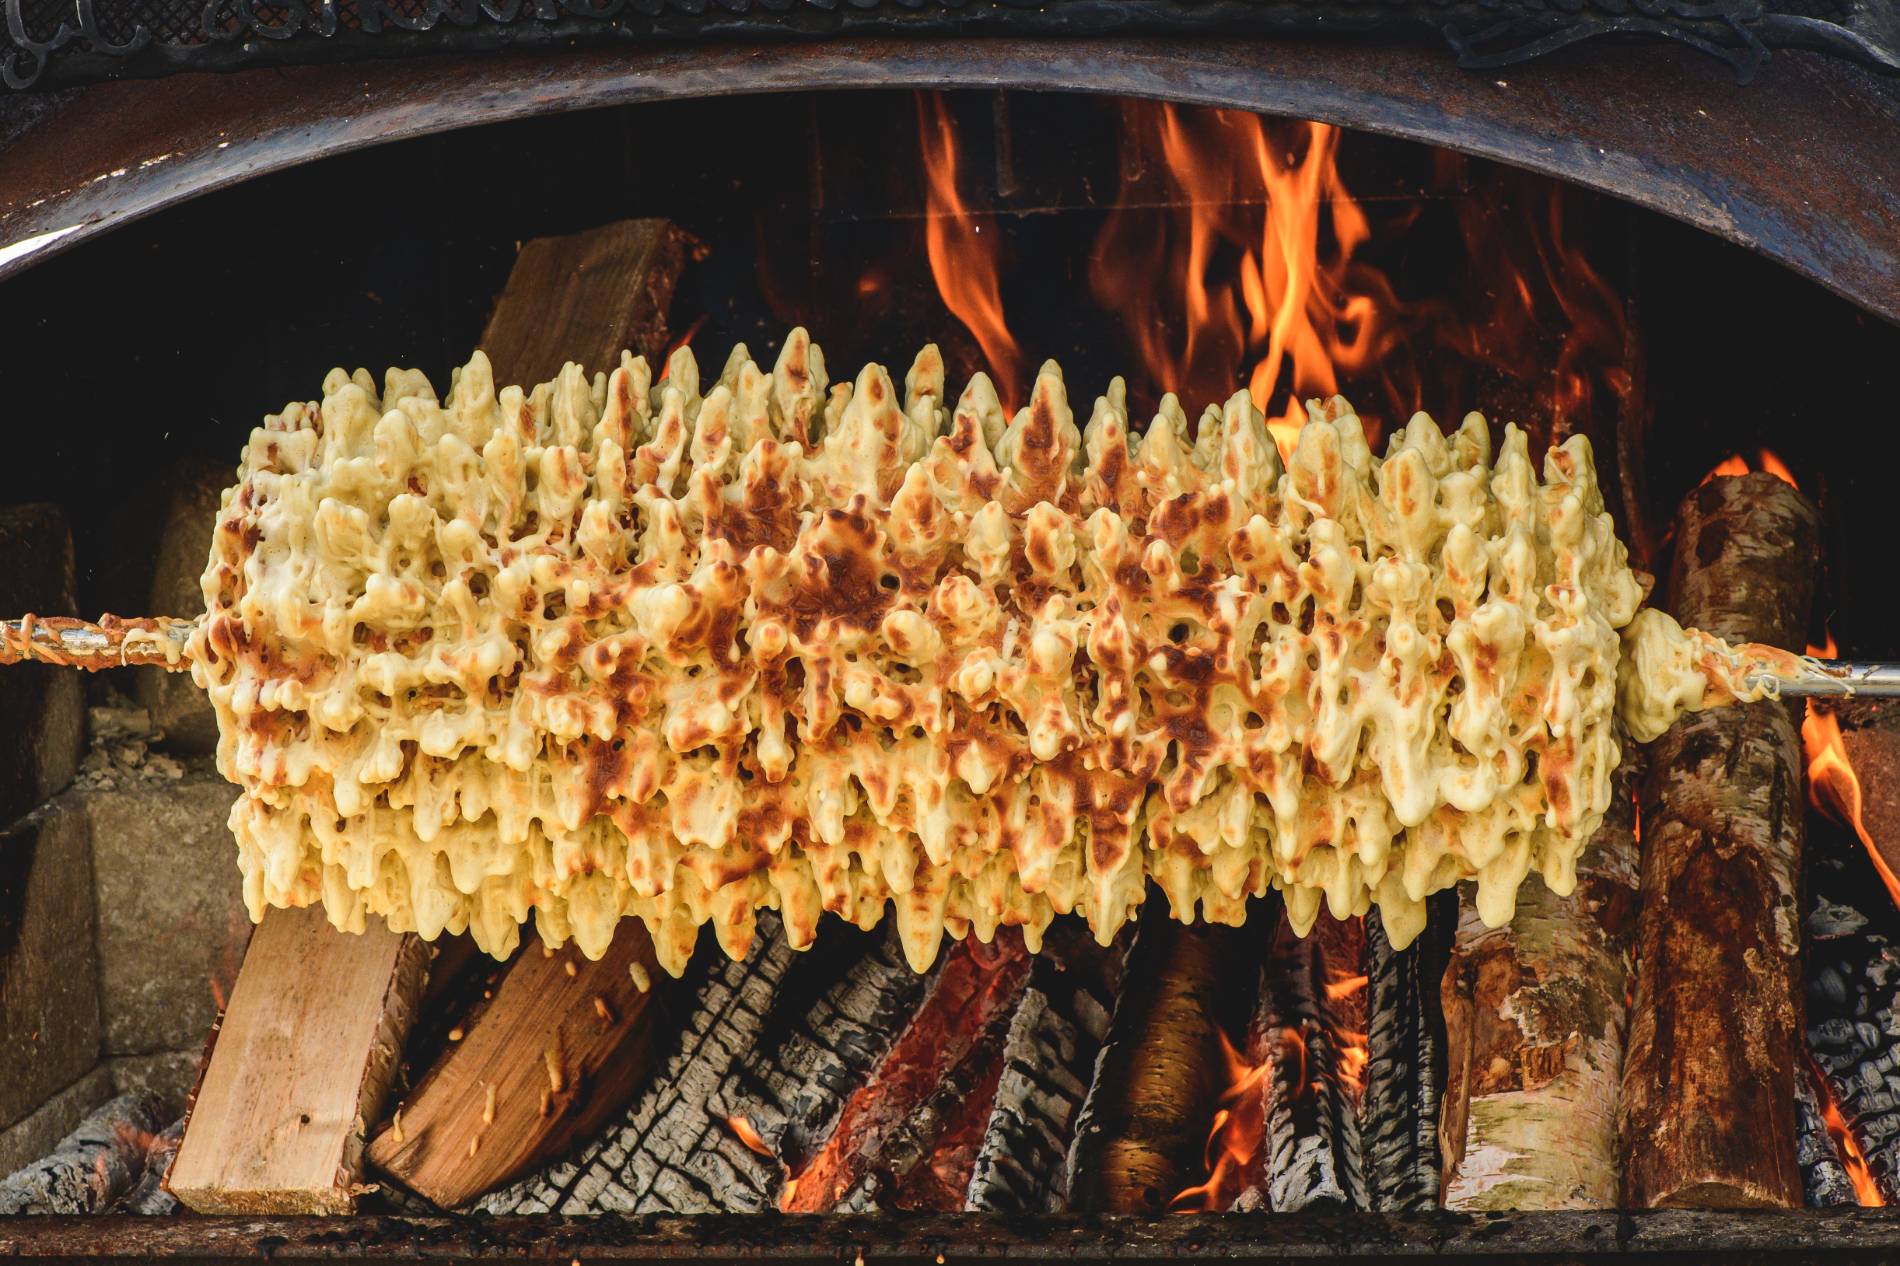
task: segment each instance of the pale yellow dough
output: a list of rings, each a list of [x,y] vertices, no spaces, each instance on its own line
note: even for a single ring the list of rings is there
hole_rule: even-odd
[[[795,330],[769,372],[738,350],[705,392],[691,352],[676,352],[661,383],[634,357],[591,381],[570,364],[556,383],[498,390],[479,351],[439,399],[419,372],[330,374],[320,403],[292,404],[253,433],[222,511],[203,587],[209,613],[187,651],[221,723],[220,769],[244,790],[231,815],[250,911],[322,901],[340,928],[376,915],[429,937],[467,928],[488,952],[507,954],[532,910],[544,935],[599,956],[623,916],[641,917],[676,973],[708,920],[729,954],[747,949],[757,907],[776,907],[801,946],[826,910],[868,928],[892,906],[912,963],[928,966],[941,938],[1020,924],[1033,944],[1054,915],[1078,911],[1105,941],[1135,912],[1152,877],[1179,918],[1239,922],[1249,898],[1278,888],[1297,927],[1379,906],[1395,945],[1418,934],[1428,894],[1473,877],[1484,921],[1501,924],[1530,868],[1561,895],[1608,802],[1622,630],[1645,683],[1623,695],[1641,734],[1672,709],[1699,704],[1694,657],[1638,609],[1643,592],[1605,511],[1588,442],[1576,437],[1546,454],[1541,482],[1513,426],[1496,454],[1477,414],[1448,437],[1421,413],[1375,458],[1345,400],[1315,403],[1288,468],[1245,392],[1192,425],[1171,396],[1142,434],[1132,433],[1118,379],[1079,430],[1053,362],[1013,420],[980,374],[952,405],[936,348],[920,353],[900,391],[879,366],[832,386],[819,350]]]

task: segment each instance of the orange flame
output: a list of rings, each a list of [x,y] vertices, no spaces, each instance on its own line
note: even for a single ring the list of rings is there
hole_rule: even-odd
[[[1363,974],[1341,977],[1326,984],[1323,988],[1324,995],[1328,1001],[1340,1001],[1365,988],[1368,983],[1368,977]]]
[[[1815,1091],[1821,1107],[1824,1124],[1855,1190],[1857,1203],[1862,1207],[1882,1207],[1886,1204],[1858,1141],[1841,1113],[1838,1102],[1826,1077],[1809,1061],[1809,1080]]]
[[[1862,787],[1848,755],[1837,717],[1809,703],[1801,731],[1808,760],[1809,797],[1817,809],[1854,830],[1894,901],[1900,908],[1900,883],[1872,839],[1862,820]],[[1832,658],[1833,643],[1830,636],[1824,654]]]
[[[1756,452],[1752,462],[1739,453],[1731,455],[1715,466],[1699,483],[1706,484],[1718,477],[1737,477],[1758,471],[1773,475],[1793,487],[1800,487],[1787,465],[1773,452],[1766,448],[1759,448]]]
[[[918,94],[919,129],[927,192],[926,247],[932,274],[945,306],[977,339],[999,397],[1011,408],[1019,390],[1021,354],[1003,319],[996,234],[984,235],[985,226],[968,210],[957,188],[957,148],[954,122],[942,95]]]
[[[752,1125],[748,1118],[742,1115],[734,1115],[726,1118],[725,1123],[743,1145],[753,1152],[763,1157],[772,1158],[774,1154],[771,1149]]]
[[[1220,1097],[1213,1117],[1203,1157],[1207,1179],[1178,1193],[1170,1203],[1170,1212],[1183,1213],[1226,1210],[1239,1195],[1237,1178],[1264,1141],[1264,1100],[1258,1089],[1271,1066],[1271,1060],[1250,1066],[1223,1031],[1218,1031],[1228,1084]],[[1289,1034],[1298,1042],[1298,1033],[1288,1029]]]
[[[1126,171],[1158,170],[1186,211],[1183,219],[1126,184],[1097,241],[1089,279],[1097,300],[1123,318],[1143,367],[1159,386],[1194,406],[1226,399],[1243,375],[1254,404],[1273,419],[1271,429],[1285,451],[1305,417],[1300,399],[1337,393],[1340,373],[1364,368],[1386,346],[1381,315],[1393,302],[1381,276],[1352,264],[1353,253],[1371,236],[1368,221],[1341,183],[1336,161],[1340,132],[1330,125],[1304,121],[1271,130],[1259,116],[1237,111],[1189,110],[1163,103],[1131,102],[1125,106]]]

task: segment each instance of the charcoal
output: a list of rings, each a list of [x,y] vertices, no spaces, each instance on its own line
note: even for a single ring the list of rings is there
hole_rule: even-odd
[[[1261,1090],[1265,1097],[1264,1179],[1266,1204],[1275,1212],[1367,1208],[1368,1201],[1356,1094],[1341,1076],[1341,1028],[1325,987],[1357,965],[1328,961],[1323,922],[1309,937],[1296,937],[1283,918],[1274,933],[1249,1042],[1250,1059],[1271,1062]]]
[[[139,1092],[116,1097],[92,1112],[44,1158],[26,1165],[0,1182],[0,1217],[27,1214],[87,1214],[105,1211],[138,1183],[145,1172],[148,1146],[161,1122],[156,1098]]]
[[[1106,950],[1065,923],[1052,927],[1003,1041],[1003,1067],[990,1117],[970,1181],[965,1206],[970,1211],[1021,1213],[1056,1212],[1067,1208],[1066,1158],[1109,1026],[1129,937]]]
[[[1900,1199],[1900,947],[1893,942],[1894,922],[1882,888],[1856,842],[1830,830],[1818,844],[1809,870],[1813,896],[1807,921],[1806,990],[1808,1047],[1868,1165],[1871,1174],[1885,1201]]]
[[[1805,1202],[1809,1208],[1822,1208],[1855,1205],[1858,1201],[1854,1185],[1827,1127],[1814,1079],[1820,1074],[1811,1067],[1797,1071],[1795,1104],[1797,1125],[1796,1160],[1802,1174]]]
[[[1457,895],[1448,893],[1433,897],[1427,928],[1407,950],[1393,951],[1376,908],[1365,916],[1366,972],[1368,979],[1368,1049],[1361,1131],[1366,1186],[1370,1207],[1383,1212],[1416,1212],[1437,1206],[1440,1159],[1438,1142],[1439,1096],[1445,1073],[1444,1023],[1439,987],[1449,956],[1451,935],[1457,924]]]

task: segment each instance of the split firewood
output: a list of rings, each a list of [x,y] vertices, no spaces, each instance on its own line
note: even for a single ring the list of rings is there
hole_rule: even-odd
[[[1108,1041],[1098,1061],[1095,1079],[1079,1120],[1069,1162],[1071,1204],[1082,1211],[1157,1213],[1166,1209],[1176,1194],[1194,1182],[1207,1142],[1210,1122],[1227,1078],[1220,1036],[1221,1016],[1232,1009],[1235,966],[1247,961],[1234,930],[1205,924],[1184,927],[1155,916],[1141,921]]]
[[[1788,707],[1768,704],[1687,715],[1653,744],[1642,797],[1643,861],[1634,1006],[1625,1069],[1620,1130],[1625,1206],[1800,1206],[1803,1186],[1795,1159],[1794,1060],[1801,1031],[1799,894],[1804,816],[1802,744]],[[1806,640],[1817,569],[1818,512],[1796,489],[1771,475],[1713,478],[1686,497],[1678,514],[1668,596],[1674,616],[1719,637],[1796,649]]]
[[[1370,1208],[1384,1213],[1416,1212],[1437,1207],[1440,1187],[1439,1119],[1446,1072],[1446,1034],[1439,986],[1447,969],[1457,917],[1457,894],[1443,893],[1430,898],[1431,913],[1425,932],[1406,949],[1394,950],[1376,908],[1365,915],[1368,1033],[1364,1101],[1361,1114],[1361,1146]]]
[[[644,1083],[655,1060],[648,988],[659,969],[644,929],[634,926],[616,936],[601,960],[588,960],[570,945],[557,951],[533,937],[504,969],[485,1003],[450,1032],[451,1041],[369,1145],[370,1166],[443,1208],[458,1208],[562,1154],[578,1140],[589,1137],[624,1107]]]
[[[377,1119],[396,1076],[401,1048],[426,982],[426,947],[419,939],[372,923],[361,936],[339,935],[318,908],[271,911],[253,934],[218,1031],[169,1179],[170,1190],[187,1208],[206,1213],[350,1213],[362,1191],[361,1162],[369,1122]]]
[[[1613,778],[1611,806],[1600,830],[1579,860],[1577,890],[1559,899],[1534,875],[1520,887],[1515,918],[1503,928],[1487,929],[1468,903],[1464,906],[1442,990],[1450,1065],[1441,1115],[1444,1207],[1463,1211],[1614,1208],[1620,1192],[1616,1134],[1640,867],[1634,804],[1636,758],[1625,759]]]
[[[390,933],[377,924],[360,947],[353,937],[326,935],[319,914],[293,910],[279,920],[275,937],[254,936],[173,1170],[172,1191],[187,1205],[200,1211],[345,1212],[354,1209],[367,1124],[380,1116],[426,973],[422,943],[411,933]],[[665,221],[623,222],[559,238],[536,240],[523,249],[481,339],[513,372],[542,373],[551,346],[611,364],[626,338],[656,351],[686,243]],[[241,1120],[253,1131],[243,1139],[228,1136]],[[362,921],[360,904],[352,918],[339,908],[338,923]],[[305,1014],[293,1009],[299,998],[321,1009]],[[247,1010],[236,1006],[241,995],[256,1000]],[[245,972],[257,977],[246,989]]]
[[[669,344],[667,315],[678,280],[689,257],[704,249],[688,234],[664,219],[630,219],[567,235],[531,239],[521,246],[481,341],[498,382],[531,384],[556,378],[568,360],[592,370],[615,366],[625,348],[655,364],[662,362]]]
[[[831,925],[804,953],[795,952],[775,913],[761,914],[753,947],[744,960],[695,956],[676,994],[686,1000],[677,1038],[665,1051],[660,1068],[626,1111],[576,1152],[481,1200],[479,1209],[492,1213],[594,1212],[657,1213],[759,1212],[779,1208],[790,1176],[824,1145],[853,1092],[878,1067],[933,981],[910,970],[898,937]]]

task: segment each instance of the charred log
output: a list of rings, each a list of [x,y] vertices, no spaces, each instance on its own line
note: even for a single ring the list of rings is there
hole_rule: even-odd
[[[1803,1195],[1795,1156],[1794,1059],[1801,1030],[1799,889],[1803,820],[1801,744],[1789,709],[1771,703],[1706,711],[1686,717],[1654,744],[1641,804],[1644,850],[1635,1001],[1624,1077],[1620,1137],[1626,1205],[1798,1206]],[[1796,489],[1767,474],[1713,479],[1686,497],[1678,516],[1669,603],[1678,619],[1734,641],[1759,641],[1797,650],[1804,644],[1815,583],[1818,514]]]
[[[112,1099],[85,1118],[48,1156],[24,1167],[0,1182],[0,1217],[27,1214],[85,1214],[102,1212],[130,1191],[145,1173],[148,1143],[161,1126],[155,1100],[144,1094],[125,1094]]]
[[[1609,814],[1579,861],[1577,889],[1567,898],[1556,898],[1537,876],[1528,876],[1518,893],[1516,915],[1504,928],[1486,928],[1469,902],[1462,911],[1442,993],[1451,1061],[1443,1105],[1443,1204],[1458,1211],[1615,1208],[1619,1193],[1616,1134],[1639,873],[1634,800],[1637,760],[1627,758],[1613,776]]]
[[[756,1212],[778,1207],[788,1177],[828,1135],[849,1095],[879,1062],[933,978],[911,972],[894,935],[869,936],[843,925],[828,928],[813,948],[799,955],[790,948],[775,917],[761,915],[753,949],[742,963],[709,954],[696,956],[682,993],[693,1000],[676,1042],[656,1075],[624,1116],[574,1155],[480,1202],[489,1212]]]
[[[165,1216],[178,1213],[183,1208],[164,1186],[168,1171],[184,1133],[185,1122],[182,1117],[148,1141],[142,1174],[137,1183],[120,1201],[114,1211],[147,1216]]]
[[[1064,1167],[1120,989],[1126,942],[1105,949],[1068,920],[1050,927],[1003,1042],[1001,1073],[969,1183],[965,1207],[974,1211],[1033,1213],[1061,1211],[1069,1201]]]
[[[1247,1057],[1254,1066],[1268,1065],[1260,1090],[1264,1098],[1264,1135],[1259,1164],[1265,1205],[1276,1212],[1367,1207],[1369,1199],[1363,1171],[1357,1076],[1351,1049],[1365,1040],[1363,1027],[1353,1030],[1354,1014],[1364,1015],[1364,941],[1356,920],[1343,923],[1324,915],[1306,938],[1297,937],[1283,917],[1276,924],[1249,1035]],[[1241,1206],[1256,1207],[1263,1202],[1259,1195],[1242,1194]],[[1356,994],[1361,1008],[1349,1005]]]
[[[1141,921],[1122,994],[1088,1096],[1081,1111],[1069,1160],[1069,1189],[1073,1207],[1091,1212],[1160,1212],[1178,1192],[1191,1184],[1201,1165],[1210,1122],[1226,1080],[1220,1033],[1223,1013],[1232,1009],[1232,969],[1243,941],[1232,930],[1208,925],[1181,926],[1152,912]]]
[[[1856,1205],[1858,1201],[1854,1185],[1827,1126],[1816,1084],[1819,1073],[1803,1060],[1802,1066],[1797,1069],[1795,1111],[1797,1125],[1796,1162],[1802,1174],[1805,1204],[1811,1208],[1829,1208]]]
[[[1876,903],[1885,903],[1884,891],[1856,842],[1839,833],[1828,833],[1824,845],[1828,856],[1815,858],[1809,869],[1813,896],[1807,920],[1806,1004],[1808,1049],[1884,1200],[1891,1203],[1900,1198],[1900,949],[1890,937],[1894,919]],[[1871,916],[1856,907],[1874,905]]]
[[[796,1183],[780,1204],[787,1212],[873,1211],[930,1152],[950,1121],[952,1109],[980,1085],[1029,975],[1030,958],[1019,935],[1007,930],[989,947],[970,939],[955,943],[945,955],[922,1004],[900,1024],[901,1031],[873,1075],[854,1088],[823,1148],[797,1171]],[[957,1088],[951,1097],[944,1097],[945,1087]]]
[[[1439,986],[1448,965],[1457,909],[1456,894],[1448,892],[1434,896],[1426,929],[1405,951],[1393,951],[1376,908],[1365,916],[1368,1031],[1368,1055],[1361,1125],[1363,1164],[1370,1207],[1384,1212],[1415,1212],[1437,1206],[1440,1170],[1438,1133],[1446,1055],[1444,1018]]]

